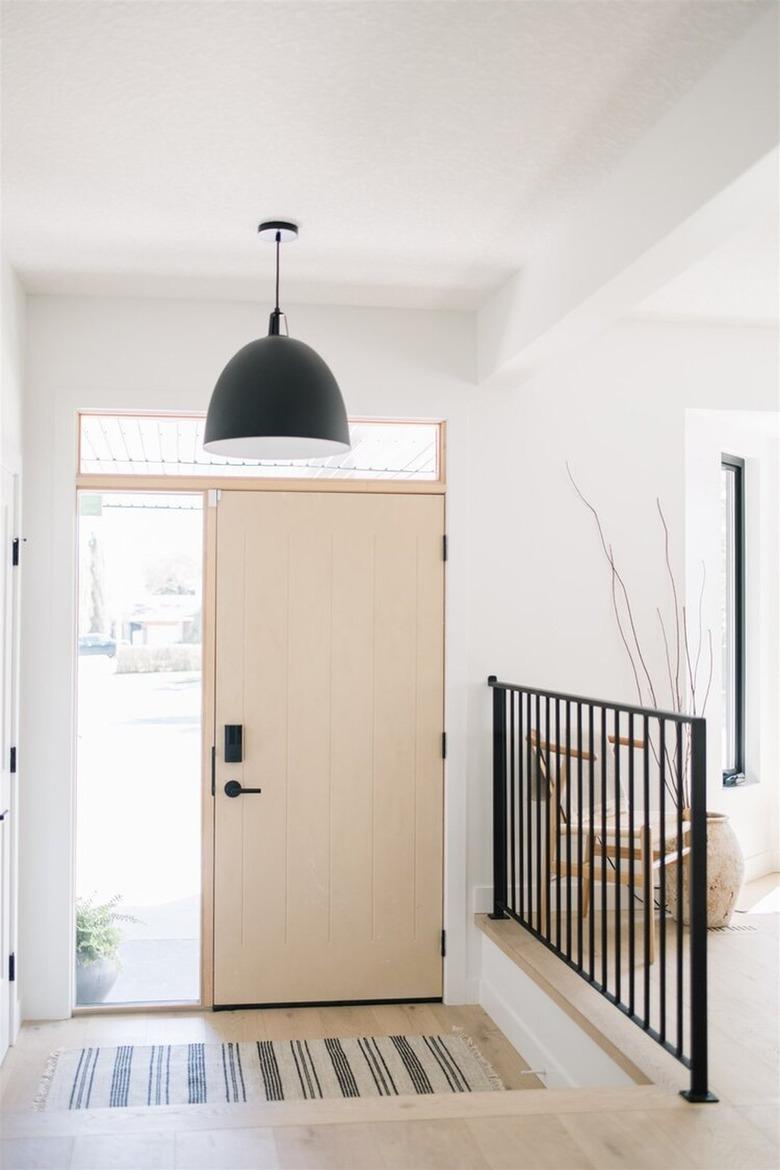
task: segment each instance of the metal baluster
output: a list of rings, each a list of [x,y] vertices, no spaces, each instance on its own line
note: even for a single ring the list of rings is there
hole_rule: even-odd
[[[659,977],[659,1002],[660,1022],[659,1031],[662,1044],[666,1039],[666,869],[665,865],[666,843],[666,823],[665,819],[666,803],[666,721],[662,716],[659,720],[660,795],[659,800],[659,838],[658,843],[660,863],[659,871],[660,883],[660,936],[659,959],[660,966]]]
[[[691,720],[691,857],[689,869],[691,890],[690,921],[690,977],[691,1075],[690,1089],[681,1094],[692,1102],[715,1102],[718,1098],[708,1089],[708,1033],[707,1024],[708,1002],[707,943],[707,875],[706,852],[707,833],[706,814],[707,785],[706,768],[706,722],[702,717]]]
[[[628,735],[629,743],[628,772],[629,860],[629,889],[630,893],[629,904],[629,1012],[632,1017],[635,1011],[635,855],[636,850],[635,831],[635,813],[634,804],[635,800],[634,781],[635,763],[634,714],[628,713]]]
[[[589,704],[588,719],[590,752],[589,771],[589,859],[588,882],[589,908],[589,976],[592,983],[595,976],[595,898],[594,894],[595,878],[595,748],[594,713],[593,704]]]
[[[583,773],[582,718],[582,704],[578,701],[577,706],[577,843],[577,944],[578,966],[582,972],[583,960],[583,883],[582,879],[583,857],[582,826],[582,795]]]
[[[522,921],[524,917],[525,904],[524,889],[524,791],[527,778],[524,767],[524,731],[523,708],[523,692],[519,691],[517,696],[518,716],[518,797],[517,801],[518,813],[518,867],[519,881],[518,885],[519,905],[519,916]]]
[[[616,845],[615,864],[615,930],[614,934],[615,956],[615,996],[619,1001],[621,994],[621,858],[622,848],[621,825],[621,797],[620,778],[621,756],[620,729],[620,712],[615,709],[613,722],[615,739],[614,750],[615,840]]]
[[[607,736],[607,719],[606,708],[601,707],[601,851],[602,856],[601,901],[601,944],[602,948],[601,963],[601,981],[603,988],[607,990],[608,980],[607,904],[607,836],[606,803],[607,796],[606,775],[608,743]]]
[[[645,745],[643,764],[643,798],[644,804],[642,838],[642,864],[644,912],[643,917],[644,951],[644,1028],[649,1029],[651,1014],[650,979],[651,967],[651,932],[654,928],[654,898],[652,876],[650,809],[649,761],[650,755],[649,720],[647,714],[643,718],[643,734]]]
[[[527,699],[526,742],[527,772],[527,875],[528,884],[526,921],[530,928],[533,923],[533,832],[532,809],[532,795],[534,783],[538,784],[538,760],[536,767],[532,767],[532,746],[531,742],[532,722],[532,699],[529,691]]]
[[[572,915],[572,866],[571,847],[572,843],[571,828],[571,705],[567,699],[566,706],[565,757],[566,779],[566,792],[565,797],[566,809],[565,813],[566,825],[566,865],[567,873],[566,896],[567,909],[566,930],[566,958],[571,959],[571,943],[572,933],[571,929]]]
[[[560,950],[561,940],[561,860],[560,856],[561,842],[561,814],[560,793],[556,801],[555,819],[556,823],[556,945]],[[560,746],[560,702],[557,698],[555,702],[556,715],[555,719],[556,725],[556,744]],[[560,756],[558,762],[560,766]]]
[[[551,750],[550,705],[550,700],[547,696],[545,703],[545,738],[548,745],[548,784],[545,805],[545,832],[544,843],[545,873],[544,900],[545,922],[544,928],[546,937],[549,942],[551,931],[551,900],[550,896],[551,882],[551,858],[550,854],[551,816],[550,802],[553,790],[557,793],[560,774],[560,757]]]
[[[683,725],[678,722],[676,726],[676,761],[677,781],[676,792],[677,814],[677,853],[676,898],[677,917],[676,928],[676,1026],[677,1033],[676,1056],[682,1056],[684,1043],[683,1034],[683,852],[683,744]]]
[[[541,900],[542,888],[541,865],[541,815],[542,777],[540,773],[540,765],[542,757],[542,742],[540,710],[541,697],[537,692],[536,699],[537,768],[536,801],[536,880],[537,884],[536,891],[536,929],[541,935],[542,925],[542,913]]]
[[[515,754],[516,748],[515,725],[515,698],[514,693],[509,691],[509,720],[510,724],[509,745],[509,855],[510,885],[509,904],[513,913],[517,914],[516,895],[515,805]]]
[[[492,918],[504,918],[507,901],[506,814],[506,690],[494,686],[493,691],[493,878],[494,882]],[[495,676],[491,676],[492,682],[496,681]]]

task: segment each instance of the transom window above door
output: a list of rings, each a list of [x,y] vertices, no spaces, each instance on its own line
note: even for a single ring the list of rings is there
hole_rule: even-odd
[[[442,423],[437,421],[350,419],[351,450],[346,454],[318,460],[243,460],[210,454],[203,449],[204,415],[168,415],[82,412],[79,417],[79,473],[83,475],[191,477],[195,476],[381,480],[438,481],[443,478]]]

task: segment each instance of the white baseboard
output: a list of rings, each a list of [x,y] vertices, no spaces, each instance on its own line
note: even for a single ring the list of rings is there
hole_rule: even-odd
[[[744,881],[748,882],[756,880],[766,875],[780,871],[780,851],[766,851],[745,859],[745,868]]]
[[[464,1002],[470,1004],[480,1004],[480,980],[478,976],[472,976],[467,979],[465,984],[466,998]]]
[[[489,939],[481,935],[481,954],[480,1004],[547,1087],[578,1087],[634,1084],[631,1078],[532,980]]]

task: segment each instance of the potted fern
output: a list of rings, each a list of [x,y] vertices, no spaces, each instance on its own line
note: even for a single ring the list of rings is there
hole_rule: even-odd
[[[118,951],[122,938],[121,922],[138,922],[134,917],[118,912],[117,907],[123,895],[117,894],[106,901],[96,901],[96,895],[77,899],[76,910],[76,966],[77,1004],[100,1003],[108,996],[118,977],[121,967]]]

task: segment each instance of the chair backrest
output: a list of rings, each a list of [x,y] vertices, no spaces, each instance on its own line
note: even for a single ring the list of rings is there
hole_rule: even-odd
[[[576,767],[582,761],[583,776],[590,774],[591,763],[594,769],[598,756],[585,745],[581,750],[570,744],[560,744],[553,741],[541,738],[535,729],[530,729],[527,738],[532,747],[532,799],[548,800],[548,794],[551,799],[559,801],[563,810],[566,802],[567,786],[572,782],[572,800],[575,787],[570,778],[570,768],[573,762]],[[577,815],[577,808],[571,803],[573,815]]]
[[[587,821],[590,817],[590,783],[593,776],[593,803],[594,819],[613,816],[619,808],[622,814],[628,807],[626,792],[627,761],[623,758],[631,746],[637,750],[645,750],[645,741],[638,739],[631,741],[626,737],[606,736],[609,747],[603,758],[603,770],[597,751],[588,743],[583,743],[581,750],[567,743],[559,743],[542,738],[535,729],[530,729],[527,738],[532,748],[532,799],[547,800],[549,792],[565,809],[567,794],[567,785],[571,787],[569,806],[572,817]],[[616,763],[617,752],[622,752],[619,773]],[[577,800],[582,791],[582,811],[577,806]],[[580,760],[582,764],[580,779]]]
[[[643,753],[647,750],[645,740],[641,738],[630,738],[624,735],[616,736],[610,733],[607,738],[610,748],[610,766],[608,770],[608,782],[611,788],[613,805],[617,777],[619,785],[621,811],[628,809],[628,801],[626,795],[629,771],[630,759],[633,758],[635,778],[634,791],[634,806],[637,811],[642,805],[641,777],[644,766],[643,758],[637,759],[634,753],[638,751]],[[619,776],[617,771],[619,761]]]

